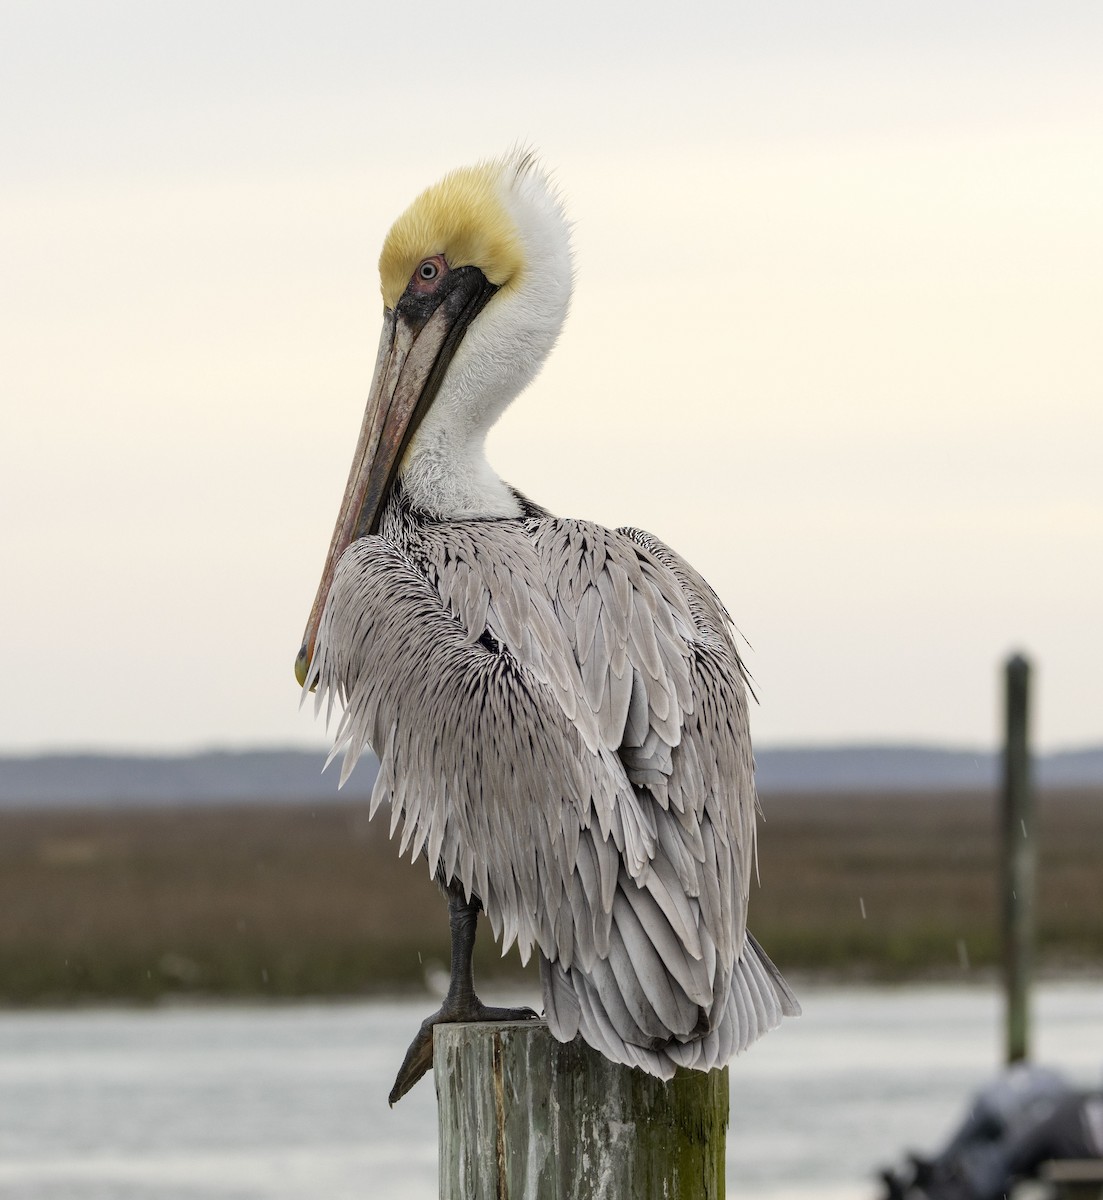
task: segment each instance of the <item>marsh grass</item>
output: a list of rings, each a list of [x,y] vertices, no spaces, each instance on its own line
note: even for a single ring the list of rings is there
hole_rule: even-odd
[[[1000,953],[995,798],[981,793],[919,793],[885,796],[781,795],[765,799],[760,839],[761,888],[751,897],[751,926],[778,961],[804,968],[885,978],[954,973],[998,966]],[[1038,875],[1038,956],[1043,969],[1058,970],[1103,964],[1103,794],[1065,790],[1040,797]]]
[[[154,999],[187,994],[252,997],[343,996],[419,989],[448,962],[446,909],[423,864],[399,860],[381,819],[369,827],[363,810],[349,806],[246,805],[227,808],[0,813],[0,1003]],[[765,798],[760,840],[761,887],[752,886],[751,926],[786,971],[814,970],[846,977],[902,978],[983,969],[998,962],[993,800],[970,793],[885,796],[777,795]],[[1039,952],[1043,967],[1103,966],[1103,796],[1098,792],[1054,792],[1043,797],[1040,819]],[[502,959],[484,932],[476,961],[480,976],[521,978],[515,952]]]

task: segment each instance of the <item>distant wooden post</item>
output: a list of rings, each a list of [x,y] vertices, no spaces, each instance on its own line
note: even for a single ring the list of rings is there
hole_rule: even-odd
[[[615,1065],[577,1039],[566,1046],[557,1042],[542,1021],[436,1026],[434,1055],[439,1117],[440,1200],[714,1200],[725,1196],[725,1150],[729,1103],[728,1068],[706,1074],[681,1069],[669,1084],[634,1069]]]
[[[1033,788],[1028,728],[1030,664],[1022,655],[1015,655],[1006,662],[1006,732],[1001,820],[1001,892],[1003,919],[1003,947],[1007,1002],[1007,1063],[1012,1063],[1029,1058],[1029,994],[1033,956],[1035,867],[1037,840],[1035,832]]]

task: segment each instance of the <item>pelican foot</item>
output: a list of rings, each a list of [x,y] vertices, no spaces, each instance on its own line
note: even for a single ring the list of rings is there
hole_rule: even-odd
[[[476,997],[470,1003],[462,1004],[445,1002],[438,1011],[425,1019],[407,1051],[388,1098],[392,1108],[433,1066],[433,1029],[436,1024],[517,1021],[538,1019],[538,1014],[528,1006],[515,1008],[491,1007],[482,1004]]]

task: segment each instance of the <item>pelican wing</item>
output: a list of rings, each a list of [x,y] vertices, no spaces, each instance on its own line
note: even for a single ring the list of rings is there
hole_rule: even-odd
[[[653,536],[634,529],[611,531],[593,524],[552,518],[533,523],[533,535],[557,614],[579,667],[587,705],[596,717],[604,745],[615,749],[656,833],[656,849],[645,870],[620,881],[613,908],[612,955],[587,976],[558,964],[544,964],[545,989],[568,1008],[568,993],[579,998],[581,1032],[606,1053],[661,1074],[675,1063],[705,1067],[722,1062],[797,1008],[789,990],[745,928],[749,886],[754,857],[756,801],[747,717],[747,684],[727,613],[711,588],[689,564]],[[642,997],[633,992],[633,980],[651,984]],[[672,996],[653,984],[656,977],[670,986]]]
[[[745,674],[731,635],[730,619],[710,587],[681,557],[647,533],[630,529],[611,531],[587,522],[550,519],[537,522],[535,538],[558,617],[578,664],[589,709],[597,719],[604,746],[617,750],[631,784],[649,799],[648,809],[667,813],[661,850],[689,894],[698,895],[702,863],[709,878],[731,877],[738,905],[725,905],[707,925],[721,937],[723,957],[739,954],[754,850],[756,802],[747,715]],[[725,861],[716,863],[704,847],[709,836]]]
[[[723,1062],[796,1008],[786,985],[745,929],[749,876],[753,865],[755,800],[743,673],[723,607],[694,569],[649,534],[551,518],[530,521],[410,522],[400,540],[371,535],[352,544],[337,569],[311,673],[319,676],[318,697],[344,706],[333,754],[344,752],[344,779],[367,744],[382,762],[371,804],[391,803],[393,832],[402,825],[401,851],[412,850],[480,896],[495,932],[527,957],[534,945],[540,949],[546,1014],[555,1034],[565,1041],[579,1033],[613,1059],[669,1076],[678,1064],[706,1069]]]

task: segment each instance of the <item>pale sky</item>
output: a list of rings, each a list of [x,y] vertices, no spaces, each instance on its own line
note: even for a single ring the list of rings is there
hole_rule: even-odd
[[[493,431],[490,457],[503,476],[557,512],[651,529],[685,554],[715,584],[747,639],[760,703],[751,718],[758,743],[896,740],[990,746],[998,738],[997,669],[1007,651],[1023,647],[1038,663],[1036,739],[1046,749],[1103,740],[1103,10],[1099,3],[731,3],[691,6],[558,3],[536,16],[517,3],[6,3],[0,9],[0,378],[3,382],[3,613],[8,684],[0,709],[0,752],[321,743],[323,732],[299,704],[291,669],[336,514],[374,360],[381,306],[374,263],[390,220],[443,171],[528,142],[554,170],[576,228],[577,286],[572,314],[546,371]]]

